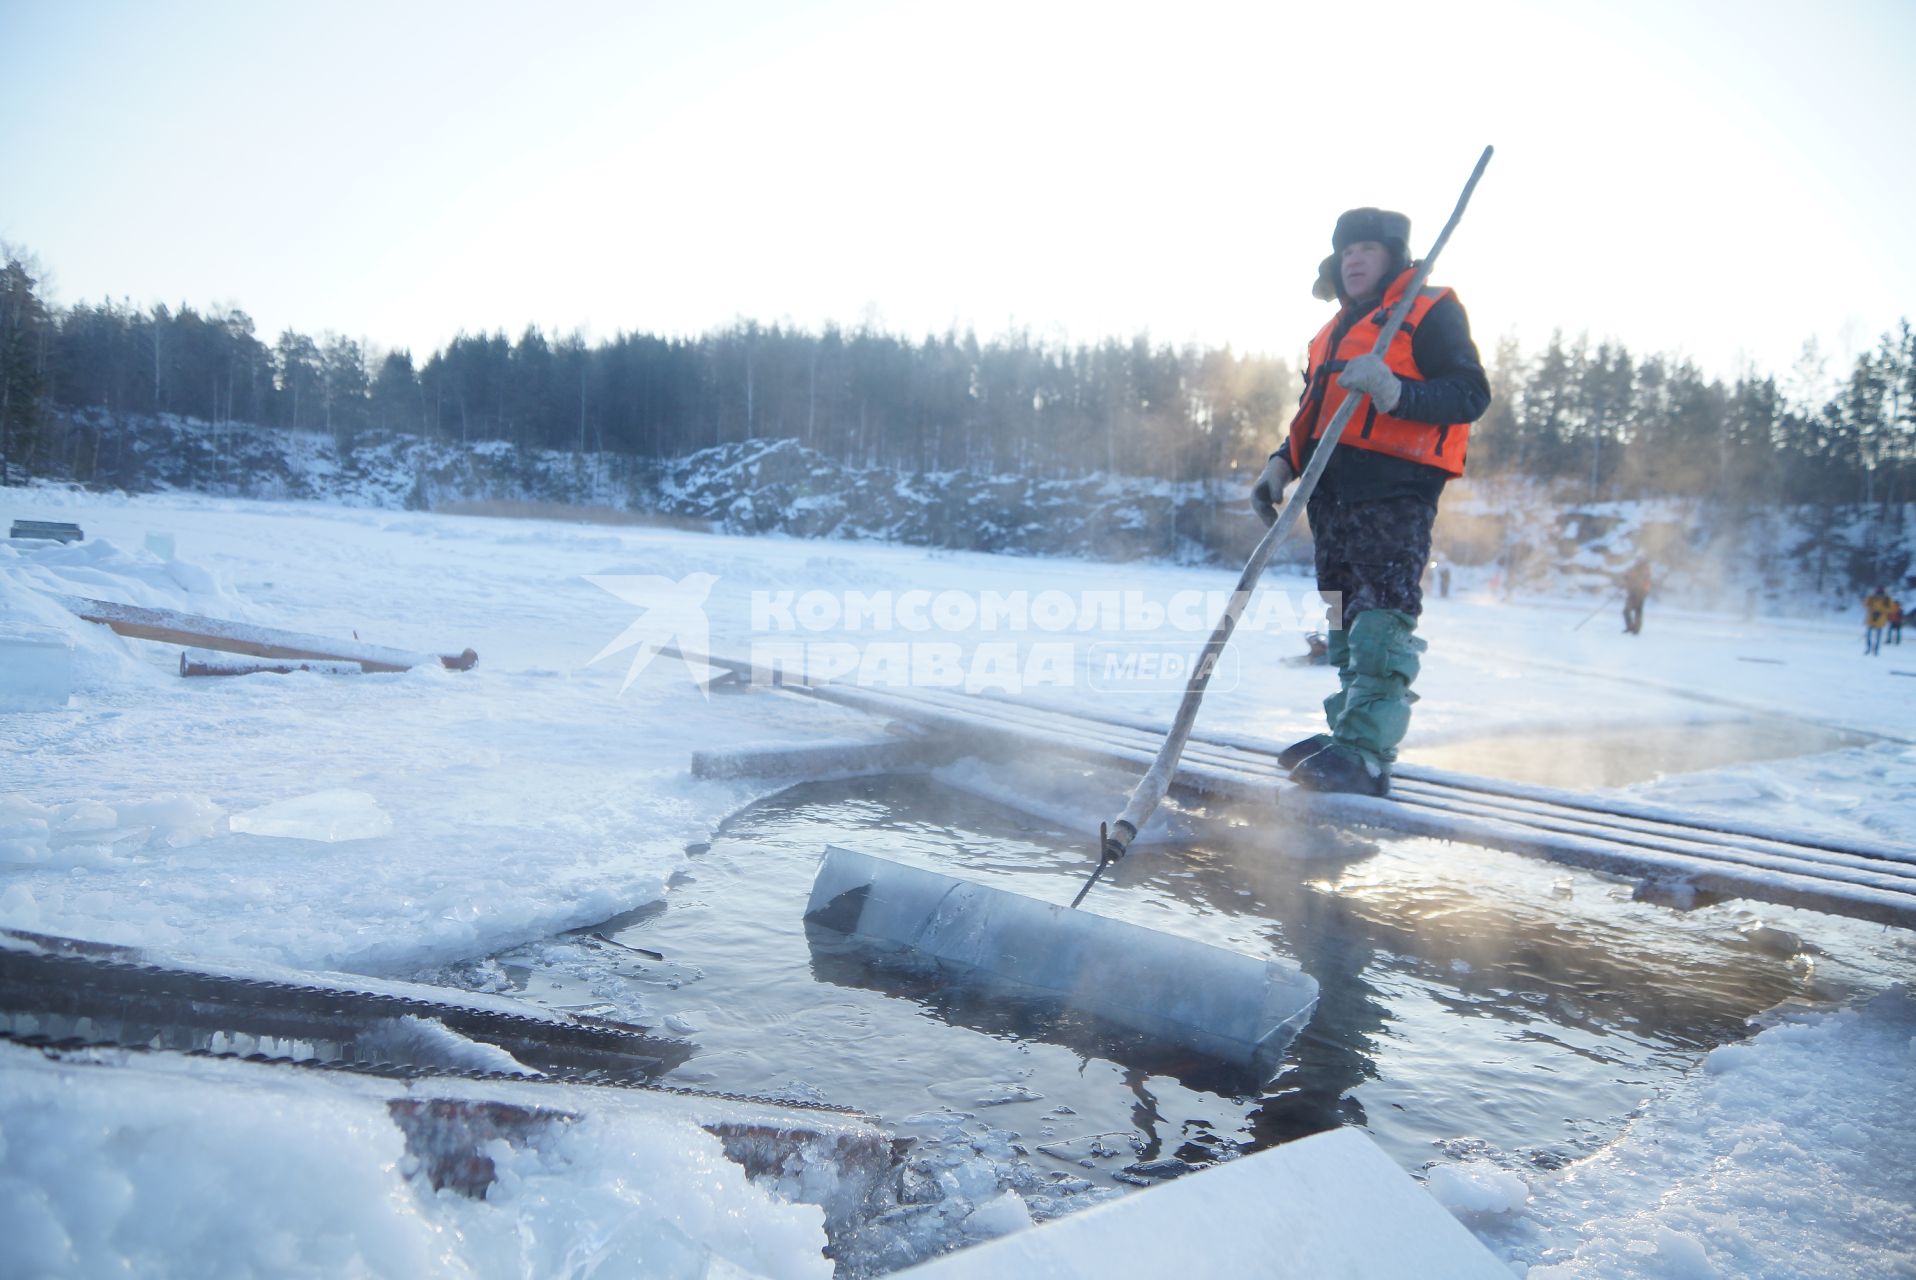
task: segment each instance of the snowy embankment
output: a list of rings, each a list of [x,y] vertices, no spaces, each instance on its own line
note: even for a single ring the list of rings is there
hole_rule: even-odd
[[[1717,1048],[1679,1089],[1647,1106],[1619,1141],[1560,1173],[1523,1182],[1514,1174],[1466,1164],[1433,1170],[1432,1189],[1487,1242],[1514,1262],[1531,1263],[1527,1280],[1622,1280],[1657,1277],[1685,1280],[1762,1276],[1884,1277],[1916,1275],[1916,1203],[1912,1203],[1910,1152],[1916,1148],[1916,1116],[1909,1104],[1916,1078],[1916,998],[1900,987],[1853,1009],[1789,1015],[1748,1041]]]
[[[1194,647],[1203,635],[1175,625],[1178,592],[1229,590],[1233,572],[949,553],[915,549],[167,496],[108,498],[45,492],[14,496],[4,516],[79,521],[88,541],[65,547],[0,544],[0,637],[32,634],[72,646],[73,696],[63,709],[0,714],[0,926],[130,944],[221,962],[404,975],[591,924],[657,899],[685,852],[766,785],[689,776],[691,751],[862,733],[861,717],[792,698],[703,696],[678,662],[657,659],[620,695],[632,649],[591,663],[639,611],[587,578],[717,576],[704,607],[714,649],[745,653],[755,642],[1017,644],[1147,639]],[[517,1153],[497,1203],[449,1202],[412,1179],[379,1104],[330,1076],[242,1088],[206,1063],[92,1075],[10,1052],[2,1059],[0,1249],[48,1248],[53,1273],[93,1274],[115,1257],[198,1271],[201,1254],[241,1272],[299,1267],[397,1274],[516,1274],[587,1253],[691,1275],[704,1265],[777,1275],[786,1253],[818,1264],[817,1212],[778,1204],[725,1169],[704,1177],[708,1147],[654,1132],[637,1115],[576,1133],[561,1149]],[[1871,1108],[1916,1086],[1905,1013],[1882,1001],[1857,1013],[1816,1013],[1710,1057],[1689,1095],[1655,1101],[1622,1141],[1593,1160],[1517,1188],[1478,1169],[1439,1175],[1432,1184],[1513,1262],[1543,1261],[1580,1275],[1800,1274],[1798,1251],[1855,1249],[1828,1274],[1883,1275],[1882,1259],[1912,1246],[1907,1119]],[[1415,747],[1600,728],[1622,745],[1648,726],[1735,725],[1754,713],[1812,719],[1877,740],[1813,757],[1756,762],[1646,785],[1647,794],[1795,826],[1907,843],[1916,829],[1916,678],[1916,648],[1866,660],[1849,625],[1773,624],[1652,610],[1644,636],[1622,638],[1569,602],[1505,605],[1460,593],[1430,606]],[[172,648],[117,638],[53,605],[48,593],[88,595],[432,652],[478,649],[474,671],[181,680]],[[1100,610],[1063,630],[1006,637],[954,612],[930,631],[874,634],[840,619],[769,635],[785,615],[752,604],[808,592],[1142,593],[1165,629],[1140,634]],[[1290,665],[1315,617],[1302,580],[1274,579],[1272,625],[1241,632],[1200,727],[1286,740],[1316,729],[1324,672]],[[1084,683],[1024,690],[1029,699],[1136,717],[1168,716],[1177,687],[1099,689]],[[1846,1236],[1838,1210],[1792,1213],[1791,1234],[1753,1221],[1837,1175],[1875,1242]],[[708,1255],[644,1252],[680,1238],[646,1225],[667,1220]],[[177,560],[145,549],[148,533],[170,534]],[[191,1205],[251,1205],[209,1221]]]
[[[487,1144],[496,1179],[482,1201],[428,1185],[386,1103],[402,1091],[382,1082],[350,1077],[314,1079],[231,1064],[149,1056],[109,1068],[54,1065],[33,1051],[0,1044],[0,1271],[11,1276],[250,1276],[531,1277],[591,1273],[595,1260],[617,1275],[830,1277],[819,1207],[782,1201],[725,1157],[720,1139],[693,1124],[620,1103],[615,1091],[592,1092],[584,1116],[527,1145]],[[585,1100],[547,1087],[540,1102]]]
[[[110,521],[84,512],[93,536],[74,546],[0,550],[0,627],[59,634],[72,643],[76,688],[69,712],[8,715],[0,724],[16,761],[0,804],[1,922],[17,927],[169,949],[209,959],[402,974],[580,926],[655,899],[691,844],[754,793],[745,783],[693,782],[684,770],[691,743],[745,742],[777,728],[778,704],[756,725],[722,713],[682,680],[652,698],[617,698],[618,671],[574,669],[622,625],[619,602],[560,568],[510,567],[512,539],[531,537],[519,525],[497,526],[505,542],[458,550],[413,516],[411,536],[390,537],[387,515],[239,515],[215,505],[162,518],[219,567],[209,572],[141,550],[141,534],[113,536]],[[474,672],[421,668],[398,675],[180,680],[166,647],[124,640],[67,614],[42,593],[80,594],[426,649],[455,634],[484,655]],[[787,730],[801,736],[820,723],[814,712]],[[596,556],[618,542],[585,537]]]

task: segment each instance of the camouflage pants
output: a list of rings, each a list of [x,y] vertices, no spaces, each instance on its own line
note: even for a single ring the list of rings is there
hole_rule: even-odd
[[[1339,675],[1339,688],[1323,702],[1334,743],[1359,753],[1374,770],[1389,768],[1408,729],[1411,705],[1418,699],[1410,687],[1418,675],[1425,642],[1414,635],[1422,600],[1421,579],[1429,555],[1434,507],[1411,497],[1346,505],[1313,499],[1308,508],[1316,549],[1317,586],[1330,608],[1329,656]]]
[[[1313,496],[1306,508],[1315,545],[1315,567],[1318,589],[1332,608],[1331,629],[1348,628],[1360,614],[1369,609],[1392,609],[1414,618],[1421,614],[1421,581],[1430,553],[1435,508],[1423,500],[1405,497],[1350,504]]]

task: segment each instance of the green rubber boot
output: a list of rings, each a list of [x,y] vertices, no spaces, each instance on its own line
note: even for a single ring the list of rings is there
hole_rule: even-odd
[[[1409,690],[1420,669],[1420,657],[1428,644],[1413,634],[1417,620],[1410,615],[1396,610],[1372,609],[1359,614],[1348,630],[1349,663],[1338,714],[1333,724],[1333,741],[1358,753],[1369,766],[1384,772],[1396,758],[1396,748],[1407,732],[1412,705],[1418,696]]]
[[[1340,629],[1326,632],[1327,651],[1326,662],[1337,670],[1340,686],[1338,690],[1324,699],[1323,704],[1328,726],[1334,734],[1344,709],[1345,701],[1351,681],[1351,651],[1348,631]]]

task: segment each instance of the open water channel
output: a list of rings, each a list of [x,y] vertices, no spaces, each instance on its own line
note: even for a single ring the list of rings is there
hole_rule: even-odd
[[[1302,860],[1275,837],[1246,826],[1206,845],[1140,847],[1089,895],[1084,908],[1250,954],[1293,958],[1321,984],[1320,1005],[1274,1080],[1259,1086],[1214,1065],[1100,1031],[1068,1016],[882,969],[808,934],[802,918],[818,856],[829,843],[1066,904],[1096,857],[1088,832],[1060,830],[917,775],[802,784],[739,812],[693,858],[662,904],[428,977],[669,1030],[698,1045],[668,1082],[858,1106],[916,1145],[893,1199],[858,1238],[836,1241],[842,1275],[882,1272],[991,1229],[1026,1210],[1041,1219],[1150,1181],[1337,1125],[1360,1124],[1408,1171],[1464,1155],[1528,1169],[1557,1167],[1611,1140],[1640,1105],[1779,1003],[1839,1001],[1889,986],[1900,962],[1895,931],[1834,917],[1732,901],[1684,913],[1633,898],[1630,883],[1511,854],[1421,839],[1341,840],[1339,857]]]

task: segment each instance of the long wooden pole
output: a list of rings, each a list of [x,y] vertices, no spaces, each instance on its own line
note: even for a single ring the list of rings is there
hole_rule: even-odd
[[[1356,407],[1367,397],[1348,395],[1314,447],[1312,458],[1280,513],[1251,554],[1225,610],[1198,661],[1173,724],[1152,766],[1134,787],[1123,813],[1101,833],[1099,865],[1072,905],[1077,904],[1109,863],[1120,859],[1168,790],[1217,660],[1233,632],[1268,561],[1299,519]],[[1459,223],[1476,186],[1495,150],[1485,147],[1449,219],[1418,268],[1409,288],[1393,309],[1372,351],[1382,356],[1401,327],[1447,241]]]

